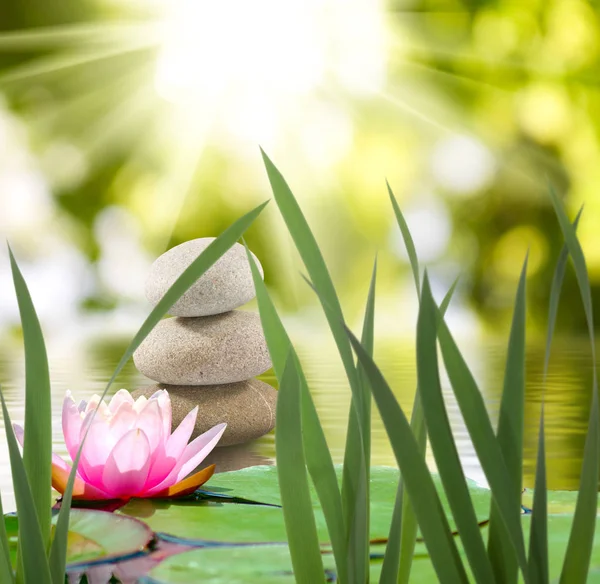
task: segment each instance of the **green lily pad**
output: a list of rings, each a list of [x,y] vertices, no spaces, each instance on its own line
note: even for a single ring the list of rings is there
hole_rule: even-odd
[[[266,545],[264,546],[253,545],[246,547],[223,547],[198,549],[181,554],[168,559],[152,570],[144,581],[147,584],[182,584],[190,582],[202,582],[206,584],[247,584],[258,582],[269,584],[290,584],[294,582],[291,563],[288,550],[283,546]],[[572,521],[572,516],[564,515],[549,516],[550,575],[552,580],[559,577]],[[423,582],[436,582],[437,578],[423,543],[416,546],[410,581],[416,584]],[[600,584],[600,546],[595,545],[592,557],[592,567],[587,582],[591,584]],[[381,569],[381,561],[372,561],[370,570],[372,582],[378,581]],[[325,570],[336,570],[332,555],[323,555]],[[526,538],[529,536],[530,516],[523,515],[523,525]],[[459,541],[459,552],[464,558],[464,554]]]
[[[272,507],[236,505],[227,502],[187,501],[167,500],[153,501],[145,499],[132,501],[118,512],[144,519],[156,532],[165,532],[185,538],[238,542],[265,542],[286,541],[285,530],[280,508]],[[259,466],[215,475],[205,487],[207,491],[261,502],[270,505],[280,505],[277,469],[272,466]],[[398,469],[389,467],[373,467],[371,474],[371,538],[387,538],[399,477]],[[487,519],[489,513],[490,491],[469,480],[469,486],[479,521]],[[311,494],[320,536],[324,542],[328,541],[327,530],[316,493],[311,487]],[[446,509],[448,506],[438,476],[434,478]],[[341,467],[337,467],[338,477],[341,484]]]
[[[213,548],[189,551],[167,560],[151,571],[148,577],[142,581],[146,584],[188,584],[192,582],[201,582],[205,584],[243,584],[258,582],[262,584],[295,584],[289,550],[284,546],[269,545],[232,548]],[[335,565],[332,557],[324,556],[324,569],[334,571]]]
[[[142,518],[155,531],[170,534],[200,548],[170,558],[151,571],[147,583],[174,584],[199,580],[213,584],[229,583],[264,582],[275,584],[293,582],[289,553],[284,545],[247,545],[254,544],[284,543],[287,538],[281,509],[277,507],[212,501],[167,501],[133,500],[118,513]],[[267,466],[250,468],[214,476],[206,487],[207,491],[259,501],[269,505],[280,504],[276,468]],[[555,492],[549,494],[549,529],[551,572],[553,579],[559,575],[569,535],[577,492]],[[371,539],[387,538],[398,480],[398,471],[392,468],[373,467],[371,482]],[[416,582],[437,581],[424,543],[417,543],[411,581]],[[489,517],[490,491],[469,481],[469,486],[478,518],[481,522]],[[327,529],[316,495],[312,492],[313,504],[319,537],[325,545],[328,540]],[[589,582],[600,581],[600,546],[595,546],[594,552]],[[377,581],[381,567],[381,560],[373,559],[371,563],[371,580]],[[438,477],[433,477],[452,525],[451,514]],[[333,556],[324,553],[325,568],[334,569]],[[385,545],[372,545],[371,554],[380,555],[385,552]],[[523,514],[523,527],[527,539],[529,531],[530,516]],[[532,491],[524,493],[524,504],[530,506]]]
[[[70,522],[68,538],[67,561],[69,570],[79,569],[98,563],[115,563],[145,549],[154,537],[152,530],[141,521],[130,517],[116,515],[112,513],[97,511],[72,509],[70,516]],[[15,566],[18,538],[18,518],[14,515],[7,515],[4,519],[10,546],[11,560]]]

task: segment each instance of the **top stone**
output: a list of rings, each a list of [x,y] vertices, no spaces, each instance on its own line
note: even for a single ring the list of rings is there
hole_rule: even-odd
[[[244,246],[236,242],[222,257],[201,276],[171,308],[168,313],[174,316],[193,317],[215,315],[230,311],[241,306],[254,298],[255,294],[251,271]],[[159,257],[152,265],[146,283],[145,294],[151,304],[156,305],[175,281],[183,272],[215,238],[208,237],[188,241],[176,246]],[[263,273],[261,265],[257,258],[252,254],[262,277]]]

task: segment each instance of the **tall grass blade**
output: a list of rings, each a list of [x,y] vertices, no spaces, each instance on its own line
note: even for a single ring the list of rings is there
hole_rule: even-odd
[[[497,432],[497,439],[512,483],[510,492],[513,514],[520,520],[523,459],[524,414],[525,402],[525,329],[526,307],[526,279],[527,261],[526,257],[521,273],[518,286],[508,347],[503,390]],[[499,584],[516,584],[518,576],[518,565],[512,544],[493,500],[490,511],[488,554]]]
[[[585,584],[588,580],[588,576],[597,520],[598,484],[599,479],[598,466],[598,459],[600,455],[599,443],[600,439],[598,408],[598,390],[594,388],[588,430],[584,449],[583,462],[578,495],[572,526],[560,578],[560,584]]]
[[[542,403],[539,429],[535,484],[531,522],[528,563],[530,584],[549,584],[548,532],[547,517],[547,493],[545,453],[544,406]]]
[[[22,327],[25,353],[25,433],[23,449],[23,462],[31,489],[34,507],[38,517],[42,540],[46,549],[50,547],[51,511],[52,504],[51,495],[51,467],[52,445],[51,410],[51,397],[50,378],[45,344],[39,321],[27,286],[9,245],[10,261],[14,285],[18,303]]]
[[[320,501],[327,525],[340,583],[347,582],[347,555],[346,534],[339,487],[333,461],[301,366],[299,366],[301,388],[303,436],[306,464]],[[292,351],[297,361],[297,356],[281,320],[270,297],[252,256],[246,248],[255,287],[260,316],[275,374],[281,383],[288,353]]]
[[[414,243],[408,226],[390,186],[388,181],[386,181],[389,197],[392,204],[397,222],[401,232],[410,262],[416,289],[418,294],[420,294],[420,273],[418,259]]]
[[[261,151],[274,197],[296,247],[306,267],[312,284],[317,292],[324,312],[342,360],[352,393],[350,423],[354,425],[354,434],[360,436],[360,441],[349,441],[344,460],[345,471],[342,483],[342,499],[347,502],[343,507],[345,528],[350,531],[356,512],[361,516],[367,513],[367,503],[359,494],[359,485],[367,483],[365,459],[366,451],[365,433],[362,431],[361,422],[364,418],[364,408],[363,391],[350,344],[344,330],[342,309],[322,254],[306,220],[292,192],[282,175],[265,153]],[[364,538],[366,555],[368,547],[368,530]]]
[[[2,519],[0,527],[0,582],[5,582],[8,584],[14,584],[14,576],[11,564],[8,539],[4,517],[2,502],[0,496],[0,516]]]
[[[350,517],[352,522],[348,527],[348,540],[349,548],[348,555],[351,565],[349,565],[350,581],[362,583],[368,581],[369,546],[368,542],[369,524],[369,489],[371,438],[371,395],[366,374],[359,362],[357,365],[359,382],[362,392],[363,407],[361,420],[356,421],[356,408],[351,408],[348,424],[345,453],[346,459],[343,468],[343,483],[347,488],[342,494],[342,504],[345,511],[345,517]],[[374,325],[375,291],[377,264],[375,260],[366,306],[362,334],[362,344],[372,357],[374,347]],[[364,439],[364,457],[360,458],[361,468],[355,469],[353,465],[353,456],[361,447],[361,438],[358,428],[360,428]]]
[[[268,200],[236,221],[207,246],[203,252],[193,261],[172,285],[148,316],[127,348],[105,388],[101,398],[103,399],[117,376],[138,347],[154,327],[185,292],[199,278],[239,239],[258,216],[266,205]],[[74,461],[65,492],[63,496],[50,555],[50,565],[57,584],[56,578],[64,578],[68,529],[73,487],[77,469],[85,437],[84,437]]]
[[[380,578],[380,582],[392,584],[397,580],[398,584],[407,584],[410,576],[418,528],[417,520],[408,495],[402,486],[402,475],[399,480],[390,531]],[[418,258],[410,230],[390,186],[386,180],[387,190],[409,259],[417,295],[420,302],[420,272]],[[411,414],[411,426],[421,453],[425,457],[426,445],[427,441],[425,424],[417,386]],[[399,531],[395,531],[399,525]]]
[[[484,543],[452,432],[442,393],[437,357],[437,309],[432,296],[427,272],[425,272],[421,296],[421,305],[418,318],[417,333],[417,367],[419,391],[430,442],[442,483],[456,523],[460,537],[476,581],[481,584],[493,584],[495,579],[491,564],[487,557]]]
[[[547,519],[547,492],[545,445],[545,424],[544,417],[545,387],[549,364],[551,349],[561,292],[569,253],[567,245],[563,244],[558,258],[553,277],[550,294],[547,334],[543,370],[543,392],[540,419],[534,495],[529,546],[529,571],[532,584],[549,584],[548,532]],[[573,224],[574,231],[576,230],[583,210],[581,206]]]
[[[328,270],[318,245],[302,212],[293,194],[282,175],[265,153],[261,151],[275,200],[307,270],[312,284],[319,293],[319,297],[322,301],[324,311],[336,343],[353,392],[353,397],[357,399],[359,407],[361,407],[358,377],[351,348],[343,328],[343,315],[340,303]]]
[[[464,420],[483,471],[491,488],[492,496],[498,508],[500,518],[506,527],[510,541],[516,552],[518,563],[526,583],[528,583],[527,562],[525,551],[524,540],[520,518],[514,514],[513,501],[511,496],[512,484],[501,450],[489,418],[482,395],[444,320],[440,319],[438,336],[447,373]]]
[[[293,355],[290,351],[282,378],[277,403],[277,413],[278,427],[275,437],[278,475],[284,518],[295,579],[300,584],[316,584],[324,581],[324,571],[310,495],[305,463],[302,434],[300,379]]]
[[[381,584],[405,584],[409,581],[416,542],[418,527],[417,521],[409,499],[402,486],[402,478],[400,478],[394,506],[391,525],[380,577]],[[427,433],[420,400],[418,387],[417,387],[411,415],[411,428],[415,436],[421,453],[425,457],[426,441]],[[459,280],[456,279],[440,304],[440,313],[442,317],[446,312]]]
[[[24,584],[52,584],[46,553],[46,547],[42,535],[30,485],[24,464],[19,451],[19,447],[14,433],[12,423],[6,405],[3,393],[0,390],[0,395],[11,467],[13,483],[19,521],[19,537],[21,542],[20,551],[22,560],[21,564],[23,571],[22,576]]]
[[[389,535],[380,581],[392,583],[397,576],[397,584],[406,584],[410,576],[418,528],[417,521],[409,498],[402,485],[402,477],[400,477]],[[387,190],[409,259],[417,296],[420,303],[420,271],[418,259],[413,239],[408,226],[390,186],[386,180]],[[419,396],[419,389],[417,386],[411,413],[411,427],[423,456],[425,455],[427,441],[425,424]],[[394,531],[398,523],[401,529],[398,533]]]
[[[574,228],[571,224],[556,192],[550,187],[550,196],[567,246],[574,265],[577,280],[581,295],[588,328],[592,353],[593,377],[593,392],[588,431],[586,438],[578,498],[560,579],[561,584],[584,584],[587,580],[595,532],[598,497],[599,461],[600,448],[597,371],[593,314],[590,283],[585,258]]]
[[[372,359],[349,329],[345,329],[356,353],[368,376],[372,392],[387,433],[403,478],[403,484],[409,495],[434,568],[440,580],[445,583],[467,583],[466,572],[461,562],[436,490],[433,481],[409,423],[385,379]]]
[[[553,277],[550,294],[548,324],[545,352],[543,375],[545,381],[548,369],[550,356],[550,352],[558,310],[561,292],[569,254],[569,248],[565,242],[562,247],[558,258]],[[578,212],[573,224],[573,229],[576,230],[583,211],[583,205]]]
[[[403,483],[401,479],[399,481],[392,513],[391,523],[379,581],[380,584],[396,584],[399,580],[400,554],[401,540],[403,521],[403,507],[405,498],[403,492]],[[415,517],[415,538],[416,540],[417,525]],[[410,560],[412,564],[412,553]]]

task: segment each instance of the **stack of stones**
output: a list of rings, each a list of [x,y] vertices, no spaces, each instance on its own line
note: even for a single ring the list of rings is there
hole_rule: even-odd
[[[271,364],[259,316],[256,312],[235,310],[255,297],[255,291],[246,251],[242,245],[236,243],[185,293],[169,311],[173,318],[162,319],[133,355],[137,370],[159,384],[134,390],[133,397],[150,396],[159,389],[167,389],[171,398],[174,429],[194,406],[199,406],[194,437],[223,422],[227,422],[227,429],[217,446],[228,446],[253,440],[271,431],[275,425],[276,390],[266,383],[253,378],[269,369]],[[146,284],[146,296],[153,305],[157,304],[171,285],[215,238],[202,238],[186,242],[169,250],[153,263]],[[258,260],[253,256],[262,276],[262,268]]]

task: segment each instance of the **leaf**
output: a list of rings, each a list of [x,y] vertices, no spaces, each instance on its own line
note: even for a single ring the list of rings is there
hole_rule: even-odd
[[[398,225],[400,229],[409,258],[415,284],[415,287],[419,296],[420,294],[420,276],[419,265],[415,247],[411,234],[405,219],[401,211],[396,199],[388,182],[386,181],[388,192],[394,211]]]
[[[166,532],[187,540],[211,541],[221,543],[233,542],[242,543],[270,543],[286,541],[286,532],[281,507],[281,497],[276,466],[258,466],[213,475],[208,485],[211,490],[234,497],[263,502],[267,505],[203,501],[134,499],[115,513],[140,518],[155,532]],[[370,539],[385,538],[389,530],[399,473],[396,468],[374,466],[372,470],[371,487],[372,502]],[[490,498],[490,490],[468,480],[469,488],[480,522],[488,518]],[[324,545],[328,540],[328,527],[316,488],[310,483],[310,495],[320,542]],[[436,474],[431,476],[451,528],[455,526],[440,479]],[[336,483],[342,480],[342,465],[335,465]],[[418,548],[420,554],[425,552],[424,544],[420,543]]]
[[[14,578],[13,569],[11,565],[10,548],[5,522],[0,522],[0,582],[4,582],[12,584],[14,583]],[[4,516],[2,504],[0,496],[0,516]]]
[[[508,347],[503,390],[497,432],[497,439],[512,483],[510,492],[513,513],[517,516],[521,513],[521,501],[523,466],[523,446],[525,395],[525,354],[526,282],[527,259],[526,257],[521,273],[517,293]],[[517,584],[518,566],[514,550],[495,504],[491,504],[489,529],[488,554],[499,583],[508,584]]]
[[[539,429],[535,484],[529,544],[529,576],[531,584],[549,584],[548,538],[548,528],[547,511],[548,513],[545,455],[544,405],[542,404]]]
[[[67,564],[72,571],[78,568],[84,569],[96,564],[116,563],[135,554],[147,548],[154,536],[152,530],[140,520],[107,512],[83,509],[72,509],[71,513],[67,552]],[[16,559],[19,521],[17,515],[9,515],[4,517],[4,525],[11,537],[6,549],[10,551],[9,560],[14,566]],[[54,515],[55,522],[58,515]]]
[[[489,418],[483,398],[472,375],[444,321],[440,319],[438,336],[447,373],[464,420],[484,473],[490,486],[494,500],[498,508],[500,517],[507,529],[511,543],[516,551],[519,566],[527,583],[527,563],[525,551],[523,533],[519,522],[513,511],[513,502],[511,496],[511,482],[501,450]]]
[[[303,436],[306,464],[320,501],[327,524],[340,579],[347,582],[347,575],[345,528],[339,488],[332,459],[301,365],[299,365],[301,388]],[[247,254],[251,269],[255,288],[261,321],[273,365],[277,378],[281,382],[288,353],[292,351],[298,363],[297,355],[271,299],[252,256],[246,246]]]
[[[46,549],[50,545],[51,501],[51,467],[52,445],[51,410],[51,390],[47,354],[41,327],[26,283],[19,268],[12,251],[9,245],[9,254],[14,286],[19,308],[25,351],[25,433],[23,449],[23,462],[29,482],[43,542]]]
[[[549,364],[551,349],[563,281],[569,253],[567,245],[563,244],[558,258],[553,277],[550,294],[547,335],[544,360],[543,373],[544,392],[542,399],[538,440],[538,449],[536,467],[535,486],[529,546],[529,573],[532,584],[549,584],[548,533],[548,524],[547,515],[548,511],[545,454],[544,404],[545,398],[545,386]],[[581,206],[572,227],[576,230],[583,210]]]
[[[46,550],[35,507],[32,493],[27,476],[24,463],[19,453],[19,449],[3,394],[0,390],[0,396],[11,467],[14,490],[18,513],[21,519],[19,529],[20,539],[27,544],[20,547],[22,563],[24,584],[51,584],[52,580],[46,555]]]
[[[171,286],[146,319],[130,343],[105,388],[101,398],[103,399],[117,376],[138,347],[155,326],[175,303],[189,288],[196,281],[238,240],[258,216],[267,203],[266,201],[236,221],[207,246],[203,251],[188,267]],[[64,574],[67,542],[67,535],[69,527],[69,514],[71,506],[73,486],[80,457],[85,438],[84,436],[74,461],[62,502],[50,555],[50,564],[52,568],[53,574]]]
[[[389,538],[382,567],[381,584],[407,583],[410,577],[417,534],[418,525],[409,498],[405,493],[400,479],[397,492]],[[425,457],[426,441],[426,429],[419,394],[419,390],[417,386],[411,416],[411,428],[416,438],[421,454]],[[459,280],[456,279],[443,299],[440,305],[440,313],[442,317],[446,312]],[[416,292],[420,295],[418,288]]]
[[[394,509],[394,518],[389,537],[389,542],[384,559],[381,582],[391,584],[396,581],[400,584],[406,584],[410,576],[417,533],[417,521],[409,498],[400,482],[398,486],[396,503]],[[417,254],[409,228],[388,182],[386,181],[388,192],[396,218],[409,258],[417,295],[420,302],[420,272]],[[419,397],[419,387],[416,388],[411,417],[411,427],[424,458],[427,438],[421,403]],[[442,314],[445,312],[458,282],[457,278],[450,289],[440,307]]]
[[[350,345],[346,337],[342,323],[343,319],[342,309],[326,265],[317,243],[299,206],[294,196],[282,175],[265,153],[261,150],[263,158],[276,202],[307,270],[313,286],[318,290],[323,309],[342,359],[349,380],[351,384],[353,395],[361,408],[358,377]]]
[[[365,456],[366,438],[360,424],[364,417],[363,393],[350,344],[344,332],[342,309],[325,262],[312,232],[293,194],[282,175],[265,153],[261,151],[275,200],[307,270],[311,281],[317,293],[342,360],[352,393],[350,417],[349,423],[355,425],[354,434],[360,436],[360,442],[356,440],[348,442],[344,460],[347,470],[342,486],[342,501],[349,501],[343,506],[344,516],[344,524],[349,531],[355,514],[367,514],[366,501],[357,495],[358,490],[357,485],[367,484]]]
[[[569,220],[556,192],[550,187],[550,196],[570,254],[572,258],[585,312],[592,352],[593,376],[593,391],[588,430],[586,437],[578,500],[575,510],[573,523],[560,580],[561,584],[575,584],[587,582],[596,524],[594,513],[598,503],[598,493],[600,442],[599,425],[597,369],[595,351],[595,343],[593,313],[591,291],[585,258],[574,229]]]
[[[294,356],[290,352],[282,378],[277,403],[278,428],[275,435],[277,466],[283,511],[292,563],[296,582],[310,584],[324,581],[323,568],[316,528],[309,492],[302,437],[301,404],[300,382]]]
[[[363,405],[361,419],[357,420],[356,408],[351,407],[349,417],[346,441],[343,484],[347,487],[341,495],[346,518],[351,517],[352,521],[348,528],[348,549],[350,580],[359,583],[367,581],[368,572],[369,492],[369,485],[371,446],[371,395],[366,374],[359,362],[357,366],[359,383],[362,391],[362,401]],[[374,347],[374,326],[375,292],[377,265],[375,260],[366,306],[362,334],[362,343],[372,357]],[[364,456],[359,458],[360,467],[354,468],[355,454],[361,447],[364,448]],[[365,443],[361,445],[361,433]]]
[[[369,378],[370,386],[381,417],[384,423],[396,459],[402,474],[404,485],[409,495],[428,550],[438,577],[449,583],[456,582],[466,582],[467,578],[462,563],[457,561],[457,550],[451,537],[448,523],[444,515],[430,474],[407,419],[383,376],[371,358],[349,329],[346,329],[350,341]]]
[[[417,368],[419,393],[431,445],[439,472],[470,564],[476,581],[482,584],[490,584],[496,581],[485,551],[485,547],[476,516],[469,494],[466,481],[446,410],[442,393],[437,358],[436,330],[437,326],[437,310],[431,292],[427,272],[425,272],[417,329]]]
[[[561,291],[565,273],[567,261],[569,256],[569,251],[566,242],[562,247],[556,265],[551,286],[549,306],[548,325],[544,363],[544,383],[547,374],[550,356],[550,350],[553,337]],[[573,229],[576,230],[583,211],[583,207],[581,207],[573,223]]]
[[[294,577],[289,549],[283,545],[254,546],[228,548],[207,548],[194,550],[181,554],[162,563],[150,573],[152,584],[188,584],[192,582],[202,582],[202,584],[239,584],[253,582],[264,584],[293,584],[301,581]],[[333,568],[332,558],[324,557],[324,561],[329,564],[329,569]],[[325,580],[325,571],[320,577],[321,582]]]

